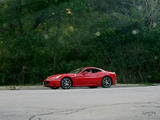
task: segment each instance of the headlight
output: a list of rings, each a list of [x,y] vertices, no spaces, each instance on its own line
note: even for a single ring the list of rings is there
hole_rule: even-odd
[[[62,75],[57,75],[59,76],[53,77],[53,80],[57,79]]]

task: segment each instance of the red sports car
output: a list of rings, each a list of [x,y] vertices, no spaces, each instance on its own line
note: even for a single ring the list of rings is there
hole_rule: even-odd
[[[56,89],[60,87],[64,89],[68,89],[73,86],[73,87],[80,86],[89,86],[91,88],[95,88],[99,86],[102,86],[104,88],[108,88],[112,86],[110,85],[115,85],[116,81],[116,76],[115,72],[111,72],[103,70],[99,68],[93,67],[87,67],[83,68],[79,68],[71,72],[72,73],[62,74],[54,75],[50,76],[43,81],[43,85],[46,87],[49,87],[53,89]]]

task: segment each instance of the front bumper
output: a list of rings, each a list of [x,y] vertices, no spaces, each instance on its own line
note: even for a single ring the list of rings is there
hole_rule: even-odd
[[[60,87],[60,81],[43,81],[43,86],[46,87]]]

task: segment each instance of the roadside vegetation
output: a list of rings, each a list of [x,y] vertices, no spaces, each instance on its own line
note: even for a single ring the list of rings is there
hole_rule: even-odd
[[[156,83],[160,82],[160,0],[1,0],[0,3],[0,85],[13,85],[36,84],[41,83],[43,79],[50,75],[60,73],[66,73],[80,67],[89,66],[93,66],[102,68],[106,70],[117,72],[118,82],[121,83]]]

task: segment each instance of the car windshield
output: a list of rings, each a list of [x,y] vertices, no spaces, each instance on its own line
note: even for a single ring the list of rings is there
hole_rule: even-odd
[[[84,68],[79,68],[77,69],[70,72],[71,73],[77,73],[81,72]]]

